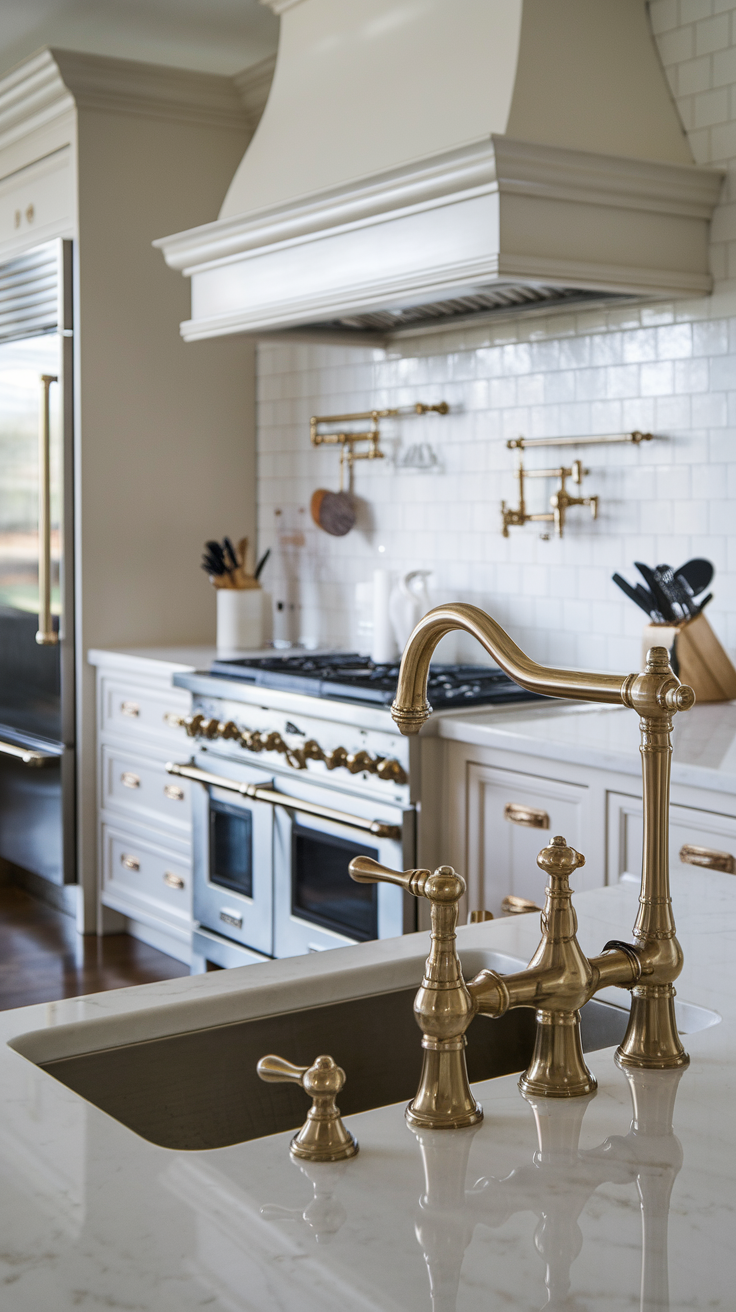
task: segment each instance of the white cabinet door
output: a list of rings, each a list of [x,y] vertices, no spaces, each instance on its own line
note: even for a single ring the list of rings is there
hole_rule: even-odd
[[[501,900],[509,894],[543,905],[546,877],[536,863],[537,854],[558,834],[563,835],[570,845],[584,852],[584,815],[587,787],[537,777],[486,765],[468,762],[466,780],[467,792],[466,835],[468,898],[468,910],[484,908],[496,915],[502,914]],[[604,883],[604,871],[577,870],[574,885],[580,890]]]
[[[736,818],[678,805],[670,807],[670,869],[690,869],[695,879],[699,868],[709,868],[732,874],[736,873]],[[611,882],[621,879],[630,879],[640,884],[643,825],[642,826],[642,799],[617,793],[608,793],[609,868]]]

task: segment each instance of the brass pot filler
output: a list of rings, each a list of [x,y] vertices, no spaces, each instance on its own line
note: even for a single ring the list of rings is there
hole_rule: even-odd
[[[615,985],[632,993],[630,1020],[615,1060],[621,1067],[661,1070],[679,1069],[690,1063],[676,1030],[674,982],[682,970],[683,954],[676,935],[669,888],[669,794],[673,714],[693,706],[695,694],[672,674],[665,647],[650,648],[644,672],[622,676],[563,670],[541,666],[530,659],[489,615],[471,604],[448,604],[431,610],[416,627],[403,654],[392,716],[403,734],[417,734],[432,712],[426,697],[429,664],[436,645],[448,633],[460,629],[475,637],[503,670],[527,690],[559,698],[627,706],[640,715],[644,826],[641,888],[632,944],[610,940],[599,955],[588,959],[579,947],[569,877],[586,859],[558,835],[539,853],[538,864],[549,876],[541,919],[542,938],[526,969],[506,976],[485,969],[466,983],[456,949],[457,907],[466,889],[465,880],[449,866],[396,872],[367,857],[355,857],[348,869],[356,882],[389,882],[431,902],[431,948],[413,1008],[425,1049],[419,1088],[405,1115],[411,1126],[432,1129],[457,1129],[481,1122],[484,1113],[470,1091],[465,1057],[466,1031],[476,1013],[495,1018],[516,1007],[534,1007],[537,1016],[533,1058],[519,1081],[525,1095],[568,1099],[593,1093],[597,1082],[585,1063],[580,1034],[580,1010],[600,989]]]

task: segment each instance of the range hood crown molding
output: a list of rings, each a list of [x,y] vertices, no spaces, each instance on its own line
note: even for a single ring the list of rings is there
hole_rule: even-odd
[[[693,165],[662,72],[648,47],[630,66],[657,74],[646,91],[656,123],[649,137],[662,141],[663,160],[642,159],[633,135],[631,156],[513,137],[507,127],[515,121],[533,129],[529,83],[541,38],[535,28],[554,17],[590,19],[592,3],[616,36],[652,40],[640,23],[644,0],[503,0],[500,10],[493,0],[419,0],[411,9],[438,23],[463,14],[458,30],[487,34],[489,14],[504,14],[503,51],[518,62],[502,72],[507,91],[506,131],[481,132],[452,146],[360,173],[360,146],[371,117],[365,101],[344,109],[355,124],[355,150],[350,156],[350,176],[270,203],[256,204],[257,197],[281,189],[293,140],[294,85],[304,86],[305,72],[296,55],[323,60],[326,37],[331,34],[336,54],[358,60],[354,73],[365,72],[366,53],[356,38],[355,15],[409,22],[399,0],[355,0],[348,12],[339,0],[261,0],[282,13],[282,37],[272,91],[261,123],[233,182],[219,220],[157,242],[170,266],[192,277],[192,317],[181,328],[186,340],[236,332],[259,333],[322,325],[362,328],[359,316],[374,313],[451,315],[471,298],[507,306],[506,301],[566,303],[572,293],[665,298],[705,294],[712,288],[708,264],[708,225],[720,191],[722,174]],[[417,68],[401,65],[407,114],[415,112],[411,88],[428,73],[419,60]],[[325,175],[325,138],[314,122],[315,180]],[[468,113],[456,121],[465,131],[482,103],[472,99]],[[490,44],[482,53],[491,73],[499,53]],[[324,88],[315,82],[316,102]]]

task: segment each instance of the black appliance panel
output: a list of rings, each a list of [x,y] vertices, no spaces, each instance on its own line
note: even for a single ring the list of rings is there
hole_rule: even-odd
[[[377,884],[359,884],[350,879],[348,869],[351,860],[358,855],[379,859],[378,851],[363,844],[306,827],[294,822],[292,828],[292,913],[301,919],[360,941],[376,939],[378,935],[378,905]]]
[[[253,818],[250,810],[211,799],[209,811],[210,839],[209,853],[210,857],[209,882],[249,898],[253,897]]]

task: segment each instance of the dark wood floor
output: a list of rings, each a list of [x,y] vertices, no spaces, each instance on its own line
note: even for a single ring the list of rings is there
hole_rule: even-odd
[[[187,975],[190,971],[184,964],[126,934],[118,934],[102,937],[78,935],[74,920],[12,884],[0,885],[0,1011],[22,1006]]]

